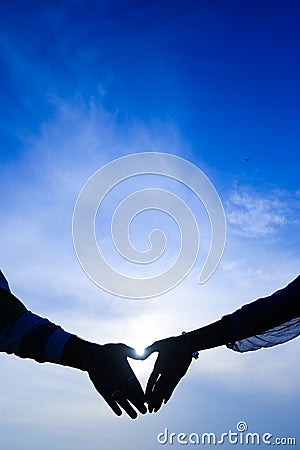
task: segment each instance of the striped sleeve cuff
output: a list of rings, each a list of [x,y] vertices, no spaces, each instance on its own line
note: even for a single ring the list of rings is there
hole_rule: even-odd
[[[15,321],[9,325],[4,329],[0,335],[0,350],[5,352],[11,354],[11,353],[18,354],[19,352],[20,345],[23,339],[29,332],[38,327],[45,324],[50,323],[47,319],[42,318],[34,314],[29,311],[23,314]]]
[[[43,357],[44,361],[56,363],[61,364],[61,360],[62,352],[67,342],[73,335],[67,332],[60,328],[53,332],[47,341],[44,348],[43,353]]]
[[[9,354],[13,353],[22,358],[30,358],[40,362],[51,362],[61,364],[61,358],[62,352],[66,343],[73,335],[64,331],[58,326],[46,319],[27,311],[14,322],[7,326],[0,335],[0,350]]]

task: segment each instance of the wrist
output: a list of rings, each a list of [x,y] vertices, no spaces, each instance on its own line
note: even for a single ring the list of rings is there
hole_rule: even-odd
[[[87,371],[88,362],[95,349],[100,347],[100,345],[86,341],[74,335],[69,340],[66,344],[62,352],[62,364],[71,367],[76,368],[83,371]]]
[[[197,359],[199,358],[199,352],[194,348],[193,343],[188,332],[183,331],[182,334],[188,343],[189,345],[192,357],[192,358]]]
[[[228,344],[232,339],[232,324],[231,320],[229,316],[224,316],[222,319],[209,325],[203,327],[189,332],[188,335],[191,342],[192,347],[193,351],[199,351],[216,347]]]

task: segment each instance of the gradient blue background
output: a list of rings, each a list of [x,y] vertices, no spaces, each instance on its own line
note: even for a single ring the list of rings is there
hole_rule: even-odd
[[[1,239],[1,264],[13,290],[31,310],[48,317],[68,330],[88,339],[103,342],[120,340],[132,345],[141,340],[145,345],[155,339],[203,325],[260,296],[266,295],[285,285],[299,273],[299,135],[299,76],[299,3],[293,0],[279,1],[111,1],[1,1],[0,71]],[[299,343],[298,339],[282,346],[241,356],[224,348],[203,353],[178,388],[169,404],[156,415],[149,415],[132,422],[125,417],[116,418],[92,389],[84,375],[73,370],[1,355],[1,448],[6,449],[157,449],[156,435],[168,427],[171,432],[225,432],[242,419],[248,423],[249,431],[268,432],[280,437],[294,436],[299,440]],[[145,151],[167,152],[183,157],[197,165],[213,182],[224,205],[228,227],[226,250],[218,270],[205,286],[197,285],[198,266],[179,287],[158,299],[138,303],[119,299],[103,292],[86,277],[76,259],[72,244],[71,221],[76,198],[86,180],[105,163],[123,155]],[[144,383],[153,363],[153,359],[135,367]],[[202,241],[206,246],[210,236],[204,236]]]

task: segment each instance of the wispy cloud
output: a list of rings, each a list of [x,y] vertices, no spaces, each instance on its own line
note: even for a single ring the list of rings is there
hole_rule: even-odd
[[[292,226],[299,223],[300,199],[300,191],[290,192],[286,190],[272,188],[268,191],[264,190],[259,190],[252,186],[242,186],[236,185],[232,193],[230,193],[226,203],[226,216],[230,232],[250,238],[259,238],[274,237],[282,232],[287,230]]]

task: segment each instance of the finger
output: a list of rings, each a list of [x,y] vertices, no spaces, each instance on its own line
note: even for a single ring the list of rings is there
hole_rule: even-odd
[[[149,410],[156,412],[158,411],[163,403],[165,397],[165,393],[167,389],[169,383],[169,379],[167,376],[161,375],[156,382],[156,383],[151,393],[149,393],[149,397],[147,397]]]
[[[115,399],[117,402],[132,419],[133,419],[137,418],[137,414],[135,410],[134,410],[132,406],[122,393],[115,398]]]
[[[122,411],[116,402],[114,398],[110,395],[104,396],[103,394],[103,397],[106,402],[117,416],[121,416],[122,415]]]
[[[154,390],[150,397],[148,407],[150,412],[157,412],[160,408],[163,403],[164,399],[162,392],[156,389],[156,385],[154,389]]]
[[[148,402],[148,399],[151,395],[154,387],[159,377],[160,373],[160,372],[155,364],[154,368],[148,380],[145,393],[146,399]]]
[[[143,349],[143,353],[138,352],[137,350],[131,347],[127,346],[124,347],[126,347],[125,352],[126,356],[136,360],[145,360],[154,352],[158,350],[153,349],[152,346],[146,347],[147,348]]]
[[[156,352],[160,351],[160,348],[159,341],[157,341],[150,345],[151,346],[146,347],[144,351],[147,355],[148,356],[154,352]]]
[[[112,395],[107,395],[103,396],[105,400],[112,409],[118,416],[122,416],[122,411],[122,407],[126,413],[133,419],[137,418],[137,414],[136,412],[126,398],[124,393],[120,390],[116,390]]]
[[[172,382],[169,383],[168,387],[166,387],[164,394],[164,403],[166,404],[168,402],[172,395],[180,380],[177,380],[177,379]]]
[[[162,405],[164,401],[162,400],[165,400],[161,397],[158,399],[157,399],[155,404],[153,408],[153,410],[155,413],[158,412]]]
[[[149,408],[149,412],[157,412],[160,408],[162,405],[164,401],[164,398],[162,393],[157,393],[159,392],[154,391],[149,401],[148,408]]]
[[[129,357],[136,360],[142,360],[146,359],[145,353],[141,354],[138,353],[137,350],[124,344],[123,343],[124,347],[124,353],[126,357]]]
[[[146,398],[145,400],[145,395],[139,382],[135,376],[136,375],[132,375],[128,380],[127,384],[127,388],[125,392],[127,394],[126,396],[131,403],[143,414],[144,414],[148,411],[145,405]]]
[[[141,353],[135,349],[127,346],[127,356],[136,360],[144,360],[148,358],[152,353],[159,351],[158,345],[155,341],[155,343],[143,349],[143,352]]]
[[[152,411],[157,412],[161,407],[163,403],[167,403],[174,391],[180,379],[180,378],[169,375],[162,374],[156,383],[152,392],[149,396],[148,401],[149,407]]]
[[[156,413],[160,409],[163,403],[166,404],[170,399],[179,382],[182,377],[165,376],[161,376],[155,386],[153,392],[151,396],[151,407]]]
[[[149,351],[148,353],[146,349],[141,350],[143,351],[139,350],[134,350],[134,356],[129,356],[132,358],[136,360],[144,361],[145,360],[149,357],[151,353]]]
[[[155,345],[153,344],[145,348],[142,355],[140,355],[140,359],[143,360],[147,359],[152,353],[159,351],[157,347],[156,342]]]

